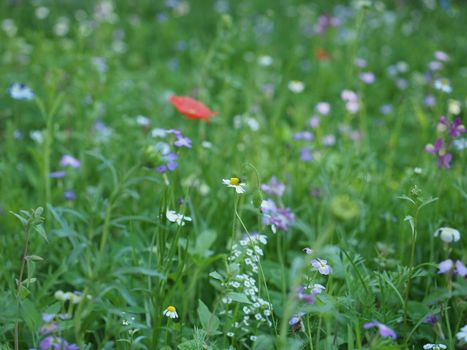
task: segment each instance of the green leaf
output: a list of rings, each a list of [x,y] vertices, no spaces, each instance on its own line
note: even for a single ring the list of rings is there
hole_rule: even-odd
[[[398,199],[402,199],[410,202],[415,205],[416,203],[415,201],[408,197],[404,195],[399,196],[395,197]]]
[[[30,290],[23,285],[22,285],[20,290],[19,297],[23,299],[27,298],[30,294],[31,293]]]
[[[412,321],[415,323],[427,316],[430,312],[430,311],[429,307],[422,303],[415,301],[408,301],[407,306],[408,314]]]
[[[220,322],[216,315],[212,314],[208,308],[202,301],[203,300],[199,299],[198,310],[198,315],[202,326],[208,335],[211,334],[217,330],[220,324]]]
[[[216,271],[214,271],[209,274],[210,277],[217,280],[222,281],[224,280],[222,275],[221,275]]]
[[[203,257],[210,256],[212,253],[209,249],[215,241],[217,237],[217,235],[215,231],[211,230],[206,230],[201,233],[201,234],[197,236],[195,246],[190,252],[191,254],[203,256]]]
[[[425,206],[426,206],[438,200],[438,198],[436,197],[434,198],[430,198],[422,202],[422,204],[418,207],[418,211],[419,210]]]
[[[42,261],[45,260],[41,257],[37,255],[30,255],[25,257],[26,260],[35,261]]]
[[[234,301],[241,303],[252,304],[252,303],[246,295],[242,293],[232,292],[226,295]]]
[[[28,224],[28,220],[22,217],[22,216],[11,211],[9,212],[12,214],[20,220],[24,227],[25,226]]]
[[[267,350],[274,349],[274,339],[272,336],[264,335],[259,335],[258,337],[257,335],[257,340],[255,341],[253,349],[256,350]]]
[[[408,221],[411,227],[412,233],[413,234],[415,233],[415,229],[414,218],[411,216],[409,215],[404,218],[404,221]]]
[[[62,304],[58,302],[53,304],[48,307],[47,308],[44,313],[51,314],[57,314],[59,313],[62,306]]]
[[[35,332],[39,326],[40,322],[40,314],[35,305],[30,300],[26,299],[21,302],[20,307],[20,313],[22,318],[28,326],[31,332]]]
[[[35,231],[39,233],[45,240],[46,241],[48,242],[48,239],[46,233],[42,224],[38,224],[40,225],[35,225],[34,227]]]
[[[114,275],[133,274],[140,274],[153,277],[166,278],[163,274],[156,270],[142,267],[125,267],[117,270],[113,272]]]

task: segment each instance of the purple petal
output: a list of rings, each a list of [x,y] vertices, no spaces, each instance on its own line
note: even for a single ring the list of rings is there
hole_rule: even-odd
[[[467,269],[465,265],[459,260],[457,260],[455,264],[455,272],[458,276],[463,277],[467,276]]]
[[[438,158],[438,167],[443,168],[450,168],[450,163],[452,159],[452,154],[448,153],[444,155],[440,155]]]
[[[378,326],[379,322],[378,322],[374,320],[370,322],[364,324],[363,328],[366,329],[372,328],[373,327]]]
[[[60,163],[62,167],[69,167],[76,168],[80,167],[80,161],[72,156],[70,155],[64,155],[61,159]]]
[[[380,323],[378,326],[380,335],[383,337],[391,337],[392,339],[396,339],[397,337],[397,336],[394,330],[385,325]]]
[[[450,272],[454,265],[453,261],[451,259],[447,259],[447,260],[441,262],[438,266],[439,270],[438,273],[441,274],[445,274],[449,272]]]
[[[47,323],[53,320],[56,315],[54,314],[43,313],[42,316],[42,320]]]
[[[167,165],[167,169],[171,171],[174,171],[177,167],[177,163],[175,162],[169,162]]]
[[[56,172],[51,172],[49,175],[50,178],[62,178],[66,176],[66,172],[64,171],[54,171]]]
[[[159,165],[156,169],[157,172],[160,173],[164,173],[168,170],[167,167],[168,166],[162,165],[160,167]]]

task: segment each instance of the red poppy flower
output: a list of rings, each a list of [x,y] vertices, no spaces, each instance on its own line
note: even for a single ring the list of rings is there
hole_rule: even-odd
[[[172,104],[179,112],[185,116],[190,119],[198,119],[208,121],[210,121],[210,117],[219,114],[216,112],[212,111],[202,103],[190,97],[184,96],[176,96],[174,95],[169,97],[169,99]]]

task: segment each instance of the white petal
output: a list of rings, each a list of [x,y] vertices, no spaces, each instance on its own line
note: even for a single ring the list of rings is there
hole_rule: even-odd
[[[245,189],[243,187],[239,186],[232,186],[235,187],[237,193],[241,194],[245,192]]]

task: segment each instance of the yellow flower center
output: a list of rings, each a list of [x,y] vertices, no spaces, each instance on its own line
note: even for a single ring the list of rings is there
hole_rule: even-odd
[[[230,178],[230,184],[236,186],[238,186],[240,183],[240,179],[237,177],[234,177]]]
[[[167,311],[172,312],[176,312],[176,308],[173,306],[168,306],[167,309]]]

